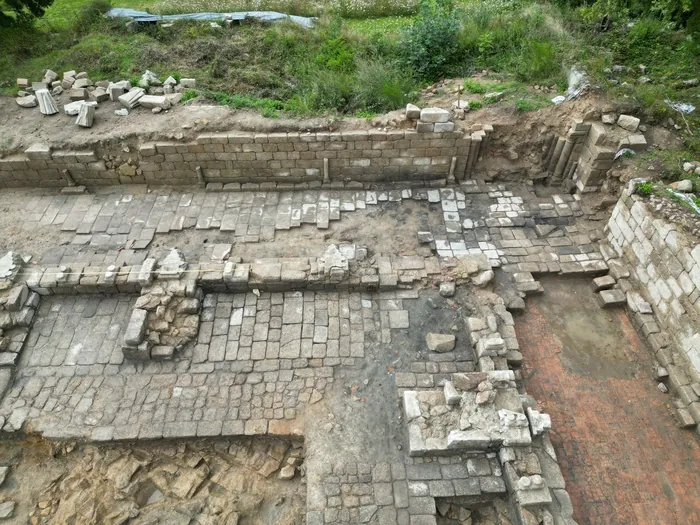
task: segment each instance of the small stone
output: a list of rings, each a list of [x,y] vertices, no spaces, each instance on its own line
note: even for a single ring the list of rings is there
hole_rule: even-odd
[[[5,480],[7,475],[9,472],[9,467],[5,466],[0,466],[0,487],[1,487]]]
[[[691,193],[693,190],[693,185],[691,180],[686,179],[670,183],[669,187],[679,192],[686,193]],[[692,170],[692,165],[691,168]]]
[[[439,288],[439,294],[443,297],[451,297],[455,295],[456,290],[456,286],[454,282],[441,282]]]
[[[433,242],[434,238],[433,234],[431,232],[427,231],[420,231],[418,232],[417,233],[418,241],[423,244],[427,244],[428,243]]]
[[[290,480],[294,478],[295,472],[296,470],[294,466],[290,465],[286,465],[280,470],[279,477],[280,480]]]
[[[456,340],[455,336],[451,334],[428,333],[426,336],[426,343],[430,351],[442,353],[454,350]]]
[[[611,125],[616,123],[617,116],[613,113],[602,114],[602,122],[605,124]]]
[[[504,92],[493,92],[489,93],[484,94],[484,100],[488,103],[492,103],[497,102],[503,99],[504,95]]]
[[[128,109],[124,108],[113,111],[115,112],[113,113],[118,116],[128,116],[129,114],[129,113]]]
[[[660,392],[664,393],[668,393],[668,387],[663,383],[658,383],[657,387]]]
[[[14,501],[6,501],[0,504],[0,519],[7,519],[12,517],[14,511],[15,503]]]
[[[493,270],[487,270],[479,273],[471,277],[472,281],[476,286],[481,287],[486,286],[494,278],[494,274]]]

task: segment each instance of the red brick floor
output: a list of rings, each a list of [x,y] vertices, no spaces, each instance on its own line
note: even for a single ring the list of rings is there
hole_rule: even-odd
[[[578,297],[564,305],[552,303],[564,296],[551,295],[545,283],[545,295],[528,301],[528,311],[516,319],[516,328],[523,355],[527,390],[540,401],[553,420],[552,438],[575,510],[575,518],[580,525],[591,524],[630,525],[634,524],[685,525],[700,524],[700,445],[695,434],[676,427],[668,406],[670,398],[658,391],[651,375],[654,360],[622,310],[604,311],[597,309],[587,288],[567,285],[573,292],[559,290],[560,294],[574,293]],[[560,314],[565,307],[567,316],[604,315],[629,361],[620,365],[629,367],[629,375],[617,373],[607,377],[575,369],[567,357],[567,346],[576,345],[575,340],[565,334]]]

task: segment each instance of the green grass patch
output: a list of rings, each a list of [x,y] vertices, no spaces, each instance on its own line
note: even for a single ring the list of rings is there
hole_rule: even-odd
[[[480,101],[476,100],[470,100],[468,103],[470,110],[477,110],[482,108],[484,104]]]

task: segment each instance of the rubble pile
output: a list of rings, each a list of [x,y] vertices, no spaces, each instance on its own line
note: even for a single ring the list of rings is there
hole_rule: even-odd
[[[187,264],[179,250],[173,248],[159,264],[157,274],[155,270],[155,259],[147,259],[142,268],[141,295],[136,302],[125,336],[123,351],[126,358],[137,360],[159,360],[170,359],[189,342],[196,338],[199,325],[199,314],[202,306],[203,292],[196,284],[196,273],[186,273]],[[153,280],[155,274],[158,280]]]
[[[184,90],[196,88],[196,79],[187,78],[177,79],[171,76],[162,82],[157,75],[147,70],[139,80],[138,85],[134,86],[127,79],[115,82],[104,80],[92,82],[87,72],[77,72],[73,70],[64,72],[62,80],[58,80],[58,74],[51,70],[46,70],[42,81],[29,83],[28,79],[18,78],[17,85],[20,89],[17,94],[16,102],[20,107],[27,108],[39,107],[39,111],[44,115],[52,115],[60,113],[59,104],[63,104],[63,112],[69,116],[76,116],[75,125],[89,128],[93,125],[96,111],[101,103],[118,103],[121,107],[113,111],[117,116],[127,116],[130,110],[140,107],[159,113],[177,104],[182,98]]]

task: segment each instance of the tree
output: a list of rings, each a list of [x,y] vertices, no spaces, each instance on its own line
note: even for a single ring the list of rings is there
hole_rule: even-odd
[[[47,8],[53,3],[53,0],[5,0],[0,3],[0,25],[9,25],[25,23],[42,16]]]

